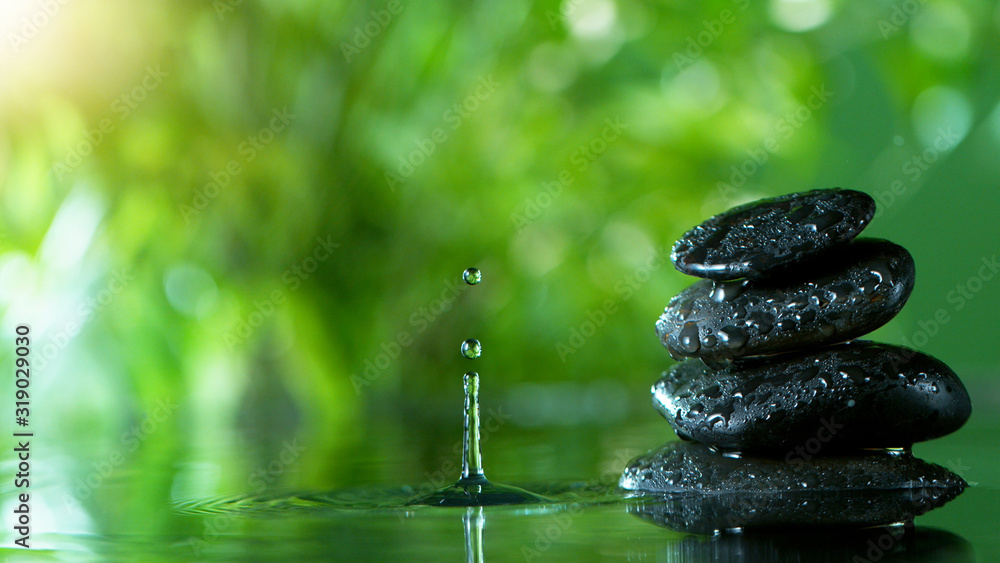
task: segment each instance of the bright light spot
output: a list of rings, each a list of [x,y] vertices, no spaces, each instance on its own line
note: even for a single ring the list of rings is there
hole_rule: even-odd
[[[181,264],[170,269],[164,277],[164,287],[169,302],[178,311],[185,315],[197,318],[202,318],[212,310],[218,299],[218,288],[212,277],[202,269],[189,264]]]
[[[832,13],[832,7],[829,0],[773,0],[770,4],[770,15],[773,22],[778,26],[789,31],[801,32],[816,28],[827,22]]]
[[[650,258],[654,257],[654,244],[652,239],[643,229],[632,223],[615,221],[610,223],[602,230],[602,244],[608,252],[624,266],[631,269],[643,266]]]
[[[669,72],[674,66],[669,66],[665,72],[661,84],[669,101],[685,110],[697,110],[710,113],[718,109],[718,100],[721,87],[720,75],[713,64],[702,58],[673,77],[668,79]]]
[[[972,109],[964,94],[956,89],[945,86],[934,86],[921,93],[914,102],[912,110],[913,125],[920,142],[926,147],[934,146],[940,150],[949,150],[959,143],[968,133],[972,120]]]
[[[952,61],[959,60],[965,57],[968,51],[971,37],[971,25],[968,17],[962,8],[954,4],[928,4],[914,16],[910,29],[910,37],[915,46],[926,55],[939,60]]]
[[[58,269],[66,269],[76,264],[82,259],[90,245],[91,241],[104,213],[104,207],[97,197],[82,188],[76,188],[63,202],[42,242],[39,253],[40,261]]]
[[[0,256],[0,303],[7,305],[11,304],[19,298],[31,292],[36,282],[37,273],[32,264],[29,256],[20,251],[12,251]]]
[[[528,275],[535,277],[541,277],[564,261],[569,242],[564,232],[548,228],[531,225],[511,241],[510,252],[513,261]]]
[[[575,36],[582,39],[593,39],[602,37],[610,33],[615,24],[617,13],[616,5],[610,0],[564,0],[560,10],[565,16],[570,32]]]
[[[540,90],[548,92],[557,92],[563,90],[576,79],[578,72],[578,60],[572,49],[555,43],[543,43],[534,49],[529,56],[527,63],[527,72],[534,85]]]

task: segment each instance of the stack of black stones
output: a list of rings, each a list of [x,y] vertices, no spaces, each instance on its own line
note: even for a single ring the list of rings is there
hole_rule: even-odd
[[[652,387],[653,403],[681,439],[632,461],[621,476],[620,486],[658,500],[638,506],[642,516],[674,529],[702,533],[796,525],[864,527],[912,523],[913,517],[950,501],[967,487],[962,478],[939,466],[912,457],[911,444],[949,434],[961,427],[971,414],[970,396],[952,370],[935,358],[907,348],[855,339],[884,325],[900,311],[914,287],[915,271],[911,255],[901,246],[879,239],[854,239],[874,215],[875,203],[867,194],[845,189],[824,189],[761,200],[717,215],[686,233],[674,246],[672,260],[679,271],[702,278],[673,298],[656,324],[656,333],[677,363]]]

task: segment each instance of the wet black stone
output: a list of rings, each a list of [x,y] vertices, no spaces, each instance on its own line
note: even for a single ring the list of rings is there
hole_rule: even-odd
[[[672,299],[656,323],[656,333],[673,358],[698,357],[719,368],[734,358],[783,352],[846,341],[863,335],[883,325],[895,316],[907,301],[915,282],[915,268],[910,254],[898,245],[880,239],[860,239],[824,255],[820,260],[805,264],[782,277],[751,281],[741,280],[725,282],[698,281]]]
[[[648,493],[684,493],[702,495],[776,495],[818,493],[910,492],[908,506],[917,515],[957,497],[968,485],[962,478],[942,467],[916,458],[906,452],[897,454],[881,451],[816,457],[809,460],[796,460],[791,463],[781,459],[754,456],[728,457],[711,450],[707,445],[694,442],[671,442],[654,451],[638,457],[628,463],[618,483],[622,489]],[[894,517],[880,522],[870,519],[872,524],[896,522],[901,518]],[[739,497],[731,502],[740,503]],[[735,524],[724,527],[741,527]]]
[[[968,393],[953,371],[939,360],[907,348],[870,342],[857,341],[821,349],[783,355],[739,360],[723,370],[713,371],[695,359],[676,364],[653,387],[653,404],[681,437],[702,442],[722,450],[767,451],[791,462],[850,448],[905,448],[914,443],[946,435],[960,428],[971,415],[971,402]]]
[[[737,207],[711,218],[687,232],[673,246],[672,259],[677,269],[685,274],[717,280],[727,280],[745,277],[758,278],[778,267],[795,262],[853,239],[867,226],[875,211],[875,201],[866,194],[851,190],[833,188],[792,194],[762,200]]]

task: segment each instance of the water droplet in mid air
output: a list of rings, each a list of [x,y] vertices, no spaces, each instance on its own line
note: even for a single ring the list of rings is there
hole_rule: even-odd
[[[463,278],[466,283],[470,285],[475,285],[481,282],[482,279],[482,275],[480,270],[474,267],[470,267],[463,272]]]
[[[516,487],[491,483],[484,474],[480,445],[479,386],[480,378],[476,372],[469,371],[463,377],[465,395],[464,412],[462,472],[460,478],[452,485],[409,500],[406,504],[413,505],[462,506],[471,507],[495,505],[542,503],[551,502],[546,498]],[[461,346],[461,354],[468,359],[478,358],[482,351],[481,343],[475,339],[466,339]],[[481,272],[475,268],[469,268],[463,274],[463,279],[472,286],[481,281]],[[467,521],[467,543],[469,546],[470,529]],[[481,535],[482,522],[480,518],[478,526]],[[481,554],[481,538],[478,549]]]
[[[481,356],[482,350],[481,343],[475,339],[466,339],[461,346],[461,352],[463,356],[469,359],[475,359]]]

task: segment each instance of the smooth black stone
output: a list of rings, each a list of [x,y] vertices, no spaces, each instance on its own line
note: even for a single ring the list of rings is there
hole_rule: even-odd
[[[679,436],[729,451],[767,451],[791,459],[806,459],[816,454],[851,448],[907,448],[913,443],[943,436],[960,428],[971,415],[971,402],[965,387],[950,368],[931,356],[902,347],[863,341],[857,341],[821,349],[770,357],[739,360],[727,368],[715,372],[696,359],[676,364],[652,388],[653,404]]]
[[[782,278],[752,281],[742,280],[726,282],[698,281],[672,299],[656,323],[656,333],[673,358],[697,357],[716,367],[721,367],[734,358],[784,352],[847,341],[873,331],[893,318],[907,301],[915,282],[915,268],[910,254],[901,246],[879,239],[859,239],[834,251]]]
[[[875,201],[866,194],[852,190],[833,188],[785,195],[761,200],[737,207],[715,216],[690,230],[674,244],[671,257],[677,269],[686,274],[716,280],[730,280],[744,277],[757,278],[778,267],[798,261],[853,239],[867,226],[875,213]]]
[[[929,490],[935,492],[929,499],[924,496],[914,497],[922,506],[927,500],[955,498],[968,485],[962,478],[942,467],[923,461],[905,452],[893,453],[885,451],[857,452],[846,455],[823,456],[790,462],[777,458],[754,456],[729,457],[712,450],[707,445],[695,442],[671,442],[654,451],[635,458],[625,468],[619,482],[620,487],[627,490],[651,493],[749,494],[779,495],[787,493],[826,492],[851,492],[908,490],[912,491]]]

